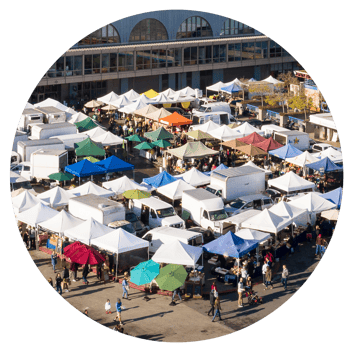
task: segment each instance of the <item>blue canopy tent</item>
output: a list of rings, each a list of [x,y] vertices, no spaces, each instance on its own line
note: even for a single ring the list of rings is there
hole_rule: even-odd
[[[228,169],[227,165],[226,167],[223,163],[221,164],[216,168],[213,170],[216,171],[221,170]],[[210,176],[212,172],[212,171],[208,172],[204,172],[203,174],[208,175],[206,176]]]
[[[234,93],[241,91],[242,91],[242,88],[238,85],[234,83],[232,83],[232,84],[221,88],[221,91],[226,92],[231,94]]]
[[[306,164],[306,167],[325,173],[329,172],[338,171],[342,171],[343,169],[343,167],[337,165],[330,160],[329,157],[325,157],[325,158],[316,162],[310,164]]]
[[[120,171],[132,170],[134,169],[134,165],[128,163],[122,160],[115,156],[112,156],[108,158],[95,163],[95,165],[97,165],[105,169],[107,173],[119,172]]]
[[[279,158],[282,159],[290,158],[295,157],[303,153],[304,152],[296,148],[290,144],[288,144],[284,146],[274,150],[272,150],[268,152],[269,154]]]
[[[94,163],[91,162],[86,159],[71,165],[69,165],[65,167],[65,171],[70,173],[80,178],[83,177],[91,176],[101,174],[106,174],[106,170],[99,166]]]
[[[342,187],[337,188],[329,192],[322,194],[318,194],[322,197],[332,202],[337,205],[337,208],[340,209],[342,197]]]
[[[258,246],[258,242],[254,240],[245,240],[237,236],[230,231],[229,232],[212,241],[204,246],[203,247],[204,251],[220,255],[224,255],[232,257],[239,259],[250,251],[254,249]]]
[[[171,175],[165,171],[161,172],[163,173],[158,174],[155,176],[149,178],[145,178],[144,177],[143,182],[156,188],[166,185],[170,183],[178,180]]]

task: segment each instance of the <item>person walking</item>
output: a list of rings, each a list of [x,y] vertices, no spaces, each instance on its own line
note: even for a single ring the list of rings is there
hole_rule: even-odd
[[[127,275],[125,275],[123,281],[122,280],[122,285],[123,293],[122,298],[125,298],[125,294],[126,295],[126,299],[129,300],[131,300],[128,297],[128,292],[129,288]]]
[[[74,262],[72,262],[70,266],[71,276],[73,277],[72,279],[75,283],[77,279],[77,276],[78,264]]]
[[[288,289],[287,288],[287,284],[289,273],[286,265],[283,265],[282,277],[281,282],[284,287],[284,290]]]
[[[118,297],[116,304],[116,316],[114,320],[115,321],[119,320],[119,323],[122,325],[121,317],[122,303],[120,299]]]
[[[88,285],[89,281],[88,283],[87,277],[89,272],[89,269],[88,264],[85,264],[85,265],[82,272],[82,279],[84,284]]]
[[[269,289],[268,288],[268,285],[271,285],[271,289],[273,289],[272,280],[272,271],[270,267],[268,267],[266,271],[265,278],[266,278],[265,287],[266,287],[265,290]]]
[[[54,274],[56,270],[57,259],[57,256],[54,251],[53,251],[51,255],[51,265],[52,263]]]
[[[243,307],[243,298],[242,298],[244,290],[243,277],[241,277],[238,284],[238,307]]]
[[[65,292],[69,292],[69,271],[65,265],[64,268],[62,276],[63,280],[62,285],[63,292],[65,289]]]
[[[214,316],[214,308],[215,300],[218,296],[218,294],[216,290],[215,289],[211,289],[210,294],[210,301],[211,307],[209,311],[208,312],[208,317],[212,312],[212,316]]]
[[[322,244],[323,246],[322,236],[323,235],[319,234],[316,239],[316,249],[315,256],[319,255],[319,257],[321,257],[322,251]]]
[[[56,291],[60,293],[60,295],[62,294],[62,290],[61,286],[62,280],[60,273],[58,273],[56,277]]]
[[[215,300],[214,306],[215,310],[215,313],[213,317],[212,322],[214,322],[215,318],[218,314],[219,317],[219,320],[222,320],[220,310],[221,312],[221,309],[220,300],[218,296]]]
[[[307,223],[306,238],[307,242],[311,242],[312,236],[312,225],[309,223]]]
[[[107,315],[108,313],[111,314],[111,304],[109,299],[108,298],[105,304],[105,309]]]
[[[266,285],[266,276],[267,268],[269,267],[266,260],[265,260],[263,265],[262,268],[263,281],[263,285]]]
[[[181,301],[182,301],[181,292],[180,286],[179,288],[175,289],[172,296],[172,302],[174,302],[174,299],[177,294],[180,300]]]

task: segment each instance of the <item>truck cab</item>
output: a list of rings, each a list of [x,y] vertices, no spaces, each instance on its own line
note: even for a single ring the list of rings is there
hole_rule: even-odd
[[[29,162],[21,162],[16,165],[12,166],[11,171],[12,171],[18,174],[27,180],[31,182],[33,179],[34,178],[32,174],[31,163]]]

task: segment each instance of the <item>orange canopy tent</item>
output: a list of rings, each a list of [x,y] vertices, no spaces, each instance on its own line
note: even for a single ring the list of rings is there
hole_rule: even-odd
[[[170,126],[178,126],[192,124],[193,122],[193,121],[181,115],[176,112],[174,112],[174,113],[166,117],[159,119],[159,122],[162,123],[167,124]]]

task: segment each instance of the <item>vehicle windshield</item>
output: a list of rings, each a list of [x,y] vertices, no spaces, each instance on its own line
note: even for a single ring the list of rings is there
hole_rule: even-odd
[[[201,112],[205,112],[206,111],[206,107],[202,106],[199,108],[200,113]]]
[[[129,223],[130,224],[123,225],[121,228],[126,231],[130,233],[134,233],[135,231],[132,225]]]
[[[223,209],[221,210],[213,211],[209,211],[210,220],[212,221],[216,221],[221,220],[228,218],[228,216],[225,210]]]
[[[188,245],[195,246],[203,245],[202,244],[202,236],[198,236],[200,237],[197,237],[193,239],[188,240]]]
[[[132,222],[136,222],[138,221],[137,216],[133,213],[127,213],[126,216],[126,220],[132,223]]]
[[[234,208],[239,209],[243,206],[244,206],[246,202],[240,199],[236,199],[235,201],[230,203],[230,206]]]
[[[209,187],[206,187],[206,191],[207,191],[213,194],[217,194],[216,193],[217,190]]]
[[[172,216],[176,215],[175,211],[173,207],[170,207],[168,208],[157,210],[157,214],[159,218],[163,218]]]

